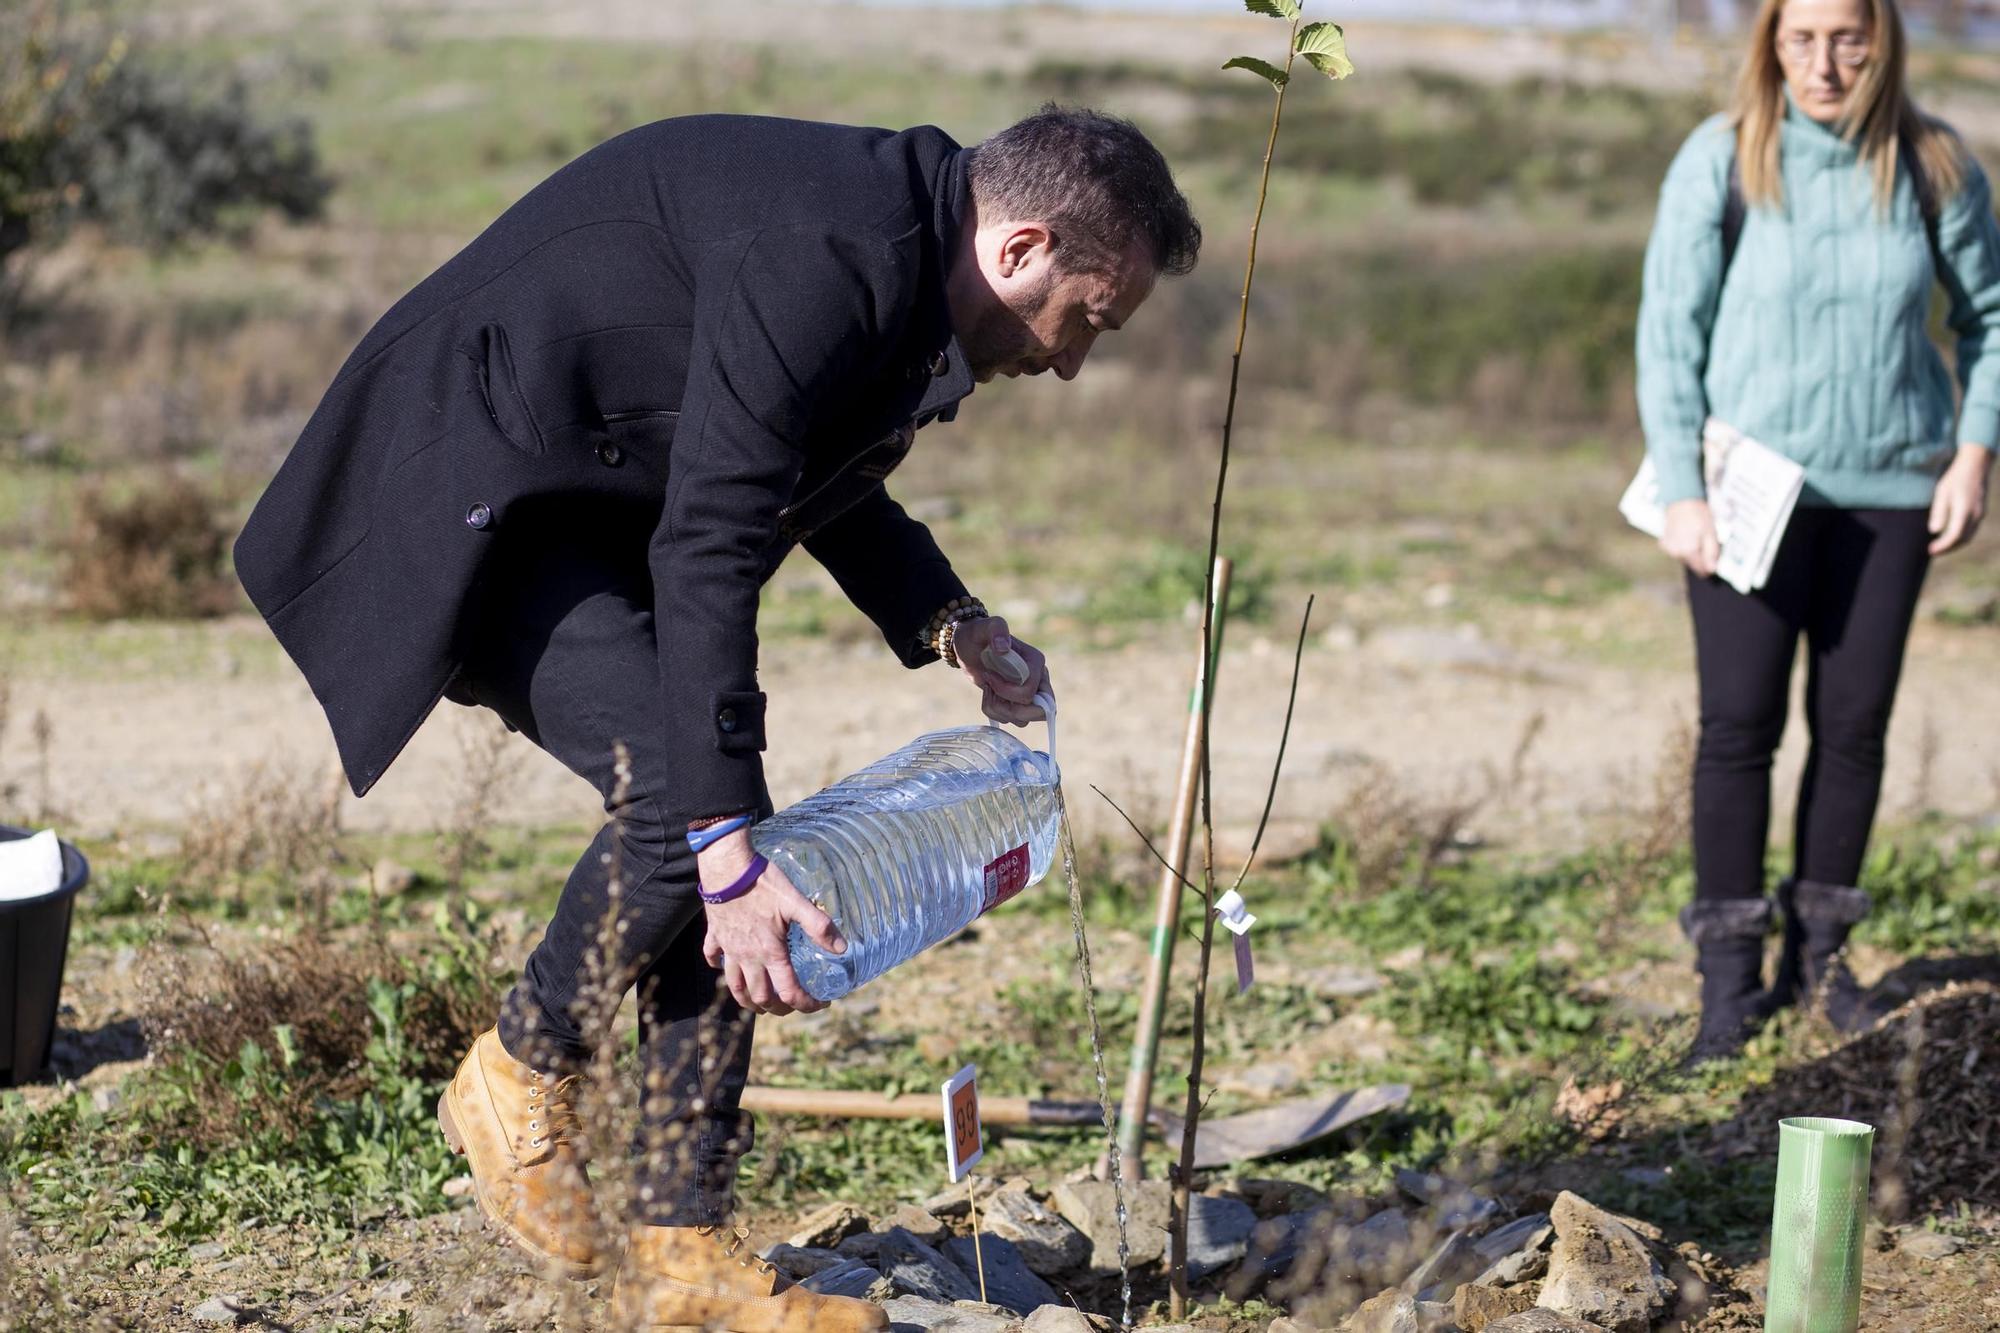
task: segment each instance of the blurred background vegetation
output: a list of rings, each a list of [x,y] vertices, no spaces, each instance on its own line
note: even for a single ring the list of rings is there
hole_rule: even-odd
[[[1033,613],[1115,639],[1118,620],[1179,615],[1186,599],[1161,576],[1193,572],[1219,394],[1266,102],[1261,83],[1217,71],[1208,17],[1092,22],[1078,11],[1004,9],[962,16],[982,34],[941,65],[893,61],[894,12],[795,5],[796,16],[837,15],[794,43],[770,27],[656,24],[635,42],[453,4],[430,10],[27,0],[0,16],[0,340],[0,607],[11,617],[211,614],[245,608],[226,571],[223,545],[353,342],[392,300],[552,169],[609,135],[647,120],[694,111],[757,112],[899,126],[934,121],[968,143],[1048,98],[1091,102],[1136,118],[1168,151],[1209,229],[1206,263],[1102,349],[1080,385],[993,388],[940,443],[918,450],[899,489],[926,502],[958,560]],[[1240,549],[1267,594],[1433,582],[1441,572],[1500,602],[1591,603],[1618,594],[1655,559],[1606,515],[1637,449],[1630,352],[1642,250],[1658,181],[1681,139],[1722,98],[1734,53],[1726,37],[1600,32],[1530,39],[1526,34],[1358,26],[1349,37],[1368,78],[1328,95],[1295,98],[1280,155],[1253,334]],[[1988,161],[2000,136],[1992,57],[1942,49],[1919,55],[1917,90],[1940,99]],[[774,629],[865,633],[811,571],[790,571],[772,591]],[[1456,525],[1417,542],[1384,540],[1380,524],[1416,514]],[[2000,588],[1995,559],[1981,552],[1953,564],[1948,577]]]

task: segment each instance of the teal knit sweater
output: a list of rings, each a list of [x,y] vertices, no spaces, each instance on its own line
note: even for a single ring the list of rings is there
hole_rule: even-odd
[[[1855,508],[1926,508],[1938,477],[1961,443],[2000,444],[2000,238],[1987,177],[1972,164],[1964,187],[1941,204],[1937,263],[1911,182],[1904,172],[1886,216],[1875,205],[1873,181],[1854,144],[1790,107],[1780,134],[1785,209],[1749,208],[1725,281],[1720,228],[1736,141],[1725,117],[1711,118],[1686,141],[1667,174],[1646,258],[1637,341],[1639,406],[1647,447],[1659,473],[1664,503],[1704,496],[1699,446],[1704,419],[1713,415],[1805,466],[1803,504]],[[1946,289],[1963,400],[1955,415],[1952,378],[1925,330],[1933,291],[1939,281]]]

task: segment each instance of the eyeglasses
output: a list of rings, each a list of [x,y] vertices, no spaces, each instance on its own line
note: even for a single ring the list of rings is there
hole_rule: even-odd
[[[1871,53],[1871,42],[1868,36],[1851,34],[1836,34],[1828,39],[1826,44],[1836,64],[1852,68],[1865,65]],[[1807,33],[1786,33],[1779,36],[1776,43],[1779,55],[1786,62],[1795,65],[1806,65],[1813,62],[1820,43],[1815,35]]]

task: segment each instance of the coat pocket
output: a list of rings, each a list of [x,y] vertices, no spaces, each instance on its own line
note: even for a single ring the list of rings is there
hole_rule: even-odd
[[[497,324],[479,326],[457,349],[470,361],[487,411],[499,431],[514,447],[531,456],[540,457],[546,452],[546,441],[521,392],[504,327]]]

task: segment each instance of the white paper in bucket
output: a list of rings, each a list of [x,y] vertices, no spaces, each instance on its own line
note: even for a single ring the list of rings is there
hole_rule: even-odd
[[[55,833],[46,829],[27,838],[0,841],[0,902],[15,902],[36,899],[56,892],[63,883],[63,859],[61,845]]]

